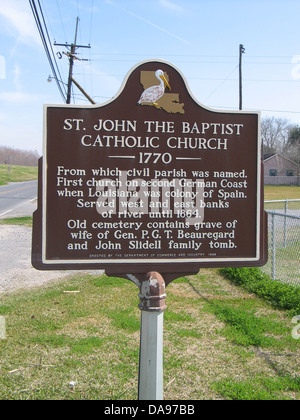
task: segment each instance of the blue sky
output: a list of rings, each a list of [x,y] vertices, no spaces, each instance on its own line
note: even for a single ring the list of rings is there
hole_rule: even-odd
[[[300,37],[299,26],[300,0],[210,0],[40,0],[47,24],[51,41],[59,43],[74,42],[76,16],[80,17],[78,41],[82,45],[91,44],[92,48],[79,50],[79,57],[91,60],[75,62],[74,77],[98,103],[104,102],[115,95],[119,89],[125,76],[132,67],[144,60],[156,58],[169,61],[183,72],[194,95],[204,105],[219,109],[238,109],[238,66],[239,44],[243,44],[246,49],[243,59],[243,104],[245,110],[262,110],[262,115],[285,118],[300,125]],[[28,0],[0,0],[0,144],[25,149],[37,149],[41,154],[43,129],[43,103],[63,103],[55,82],[46,83],[51,71],[36,27]],[[57,59],[63,81],[67,83],[68,59],[64,55],[61,60]],[[87,104],[75,87],[72,102]],[[66,51],[63,47],[54,47],[55,53]]]

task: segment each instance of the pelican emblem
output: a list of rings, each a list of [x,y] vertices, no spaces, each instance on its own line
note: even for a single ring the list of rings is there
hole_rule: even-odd
[[[160,81],[160,85],[150,87],[144,91],[138,103],[138,105],[147,104],[151,104],[156,107],[159,108],[159,106],[157,102],[160,98],[162,98],[165,92],[165,87],[167,86],[171,91],[171,88],[162,70],[157,70],[155,73],[156,78]]]

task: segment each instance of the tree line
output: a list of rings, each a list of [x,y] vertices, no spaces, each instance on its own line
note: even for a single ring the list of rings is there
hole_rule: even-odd
[[[262,140],[263,154],[272,154],[279,153],[293,161],[300,164],[300,126],[292,123],[286,119],[272,117],[268,117],[263,119],[261,128]]]
[[[37,151],[28,151],[4,146],[0,146],[0,164],[9,165],[30,166],[34,167],[38,166],[38,161],[40,157]]]

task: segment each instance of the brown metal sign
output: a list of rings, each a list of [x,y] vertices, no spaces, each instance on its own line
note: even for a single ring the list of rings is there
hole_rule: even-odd
[[[163,273],[182,273],[195,272],[201,267],[240,266],[262,266],[267,260],[265,221],[263,206],[263,184],[261,166],[260,114],[256,112],[221,112],[203,107],[192,95],[181,73],[169,63],[158,61],[148,61],[137,66],[129,73],[118,95],[107,103],[95,106],[45,106],[45,128],[43,161],[40,172],[39,208],[34,217],[33,264],[37,269],[104,269],[109,273],[144,273],[153,270]]]

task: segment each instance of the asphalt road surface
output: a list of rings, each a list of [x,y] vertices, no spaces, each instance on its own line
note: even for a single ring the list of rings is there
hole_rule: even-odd
[[[37,181],[31,181],[27,182],[14,183],[4,186],[0,186],[0,217],[7,215],[14,210],[19,207],[36,199],[37,197]]]

